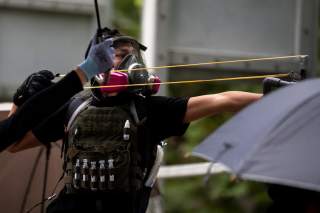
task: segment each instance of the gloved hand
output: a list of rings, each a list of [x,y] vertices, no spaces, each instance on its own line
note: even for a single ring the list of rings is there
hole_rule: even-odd
[[[97,74],[108,71],[113,67],[114,53],[114,48],[112,47],[113,41],[112,37],[100,43],[97,43],[97,33],[93,38],[92,40],[91,47],[88,54],[87,58],[79,65],[80,69],[85,73],[88,79],[90,79]]]
[[[31,74],[22,84],[17,90],[14,95],[13,97],[13,101],[15,105],[19,107],[20,106],[28,99],[35,94],[48,87],[54,84],[51,80],[55,78],[54,74],[50,71],[46,70],[41,70],[41,71]]]

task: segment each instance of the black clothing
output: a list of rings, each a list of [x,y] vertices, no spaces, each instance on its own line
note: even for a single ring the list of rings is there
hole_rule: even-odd
[[[65,191],[62,191],[57,198],[50,203],[47,209],[47,213],[100,213],[104,212],[113,213],[126,213],[126,212],[130,213],[133,211],[130,209],[131,203],[130,194],[110,194],[104,193],[106,194],[93,193],[89,195],[87,194],[66,194]]]
[[[24,102],[37,93],[47,88],[53,84],[55,84],[51,81],[55,78],[54,74],[50,71],[46,70],[41,70],[41,71],[34,73],[29,76],[28,77],[17,90],[13,97],[13,103],[17,106],[21,106]]]
[[[124,94],[117,96],[108,98],[102,102],[93,101],[92,104],[98,107],[107,106],[124,103],[133,98],[138,113],[139,119],[147,118],[143,128],[137,135],[145,138],[146,144],[139,144],[139,151],[144,153],[142,162],[144,163],[143,168],[151,168],[154,158],[154,152],[155,145],[160,143],[160,141],[172,136],[182,135],[186,130],[188,126],[183,120],[187,107],[188,98],[179,98],[156,96],[145,97],[137,96],[132,96],[129,94]],[[146,211],[151,190],[151,187],[144,187],[140,190],[135,192],[123,193],[116,194],[115,192],[105,193],[66,194],[65,191],[61,192],[57,199],[50,204],[47,210],[48,213],[79,212],[88,212],[92,213],[101,212],[127,212],[142,213]],[[66,105],[53,116],[48,121],[33,130],[37,138],[46,142],[53,138],[56,139],[61,138],[64,134],[61,128],[49,129],[56,132],[50,135],[46,134],[42,134],[48,126],[51,127],[50,122],[54,121],[57,125],[57,121],[64,122],[64,117],[68,106]]]
[[[82,85],[80,79],[74,71],[68,74],[62,79],[54,85],[51,86],[35,95],[28,100],[11,116],[5,120],[0,122],[0,136],[1,140],[0,147],[0,151],[6,149],[7,147],[23,137],[27,132],[33,128],[43,120],[56,111],[60,107],[66,103],[71,97],[77,93],[82,90]]]
[[[152,141],[160,141],[172,136],[182,135],[188,126],[188,124],[183,124],[182,120],[185,114],[188,100],[188,98],[179,98],[159,96],[151,96],[144,98],[136,95],[135,99],[137,110],[144,108],[143,110],[146,111],[147,122],[147,126],[149,126],[150,134],[154,137]],[[37,126],[32,130],[35,136],[43,143],[47,143],[61,139],[64,135],[64,126],[69,104],[68,102],[46,120]],[[107,106],[111,104],[120,104],[125,101],[127,101],[130,96],[124,93],[123,96],[119,96],[111,97],[104,102],[93,102],[93,105],[98,106]]]
[[[33,133],[40,142],[44,144],[48,144],[51,142],[56,141],[62,138],[63,138],[65,128],[63,124],[65,123],[65,118],[68,108],[69,102],[67,102],[54,113],[40,123],[34,128],[32,130]]]
[[[313,213],[320,212],[320,194],[319,192],[302,189],[281,185],[270,184],[268,186],[268,192],[269,196],[273,202],[268,209],[268,213],[281,213],[285,212],[300,213]]]

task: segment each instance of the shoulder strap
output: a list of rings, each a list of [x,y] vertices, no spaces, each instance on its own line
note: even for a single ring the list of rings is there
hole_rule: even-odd
[[[79,113],[92,102],[92,97],[84,96],[74,96],[69,105],[65,122],[67,124],[63,141],[63,143],[61,151],[61,157],[63,157],[65,163],[66,157],[66,152],[68,149],[68,132],[73,122]],[[63,167],[65,168],[65,164]]]
[[[131,113],[136,124],[139,124],[140,122],[136,108],[134,101],[133,99],[130,103],[130,113]]]
[[[91,97],[91,93],[87,91],[82,91],[73,96],[69,102],[68,109],[66,113],[65,122],[66,127],[67,125],[67,124],[71,118],[77,108],[84,102]]]
[[[79,104],[79,102],[77,108],[74,110],[72,114],[68,120],[66,131],[70,131],[69,130],[73,122],[79,113],[86,107],[91,103],[92,99],[92,97],[91,97],[86,100],[82,100],[83,102]]]
[[[139,97],[139,98],[135,99],[132,99],[131,103],[130,101],[130,112],[132,115],[136,124],[140,126],[140,125],[144,124],[147,119],[147,115],[144,103],[141,103],[142,100],[140,98],[145,98],[143,97]],[[140,113],[137,113],[138,112]]]

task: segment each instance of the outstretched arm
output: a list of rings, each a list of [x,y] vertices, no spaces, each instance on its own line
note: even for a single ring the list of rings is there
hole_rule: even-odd
[[[190,98],[188,102],[187,109],[184,119],[184,122],[188,123],[207,116],[218,114],[224,112],[235,112],[240,110],[251,103],[261,98],[262,94],[253,93],[237,91],[230,91],[226,92],[218,93],[216,94],[199,96]]]

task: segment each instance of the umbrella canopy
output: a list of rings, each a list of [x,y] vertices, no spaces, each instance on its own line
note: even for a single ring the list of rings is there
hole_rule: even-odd
[[[308,80],[278,90],[264,97],[260,100],[252,104],[240,112],[222,126],[211,135],[205,139],[203,143],[196,147],[193,152],[193,155],[202,157],[213,162],[219,162],[231,169],[234,174],[245,179],[285,185],[313,190],[320,191],[320,167],[319,169],[320,153],[320,80]]]

